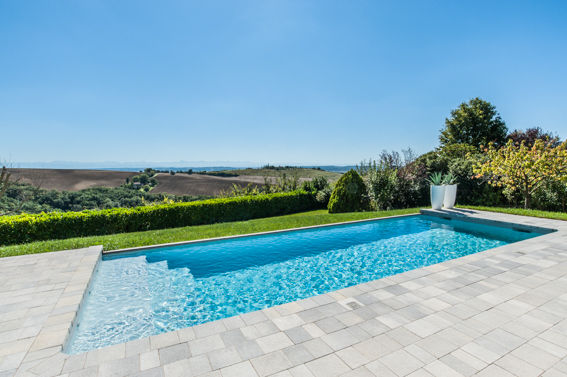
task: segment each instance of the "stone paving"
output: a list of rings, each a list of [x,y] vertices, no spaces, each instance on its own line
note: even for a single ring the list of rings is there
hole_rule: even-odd
[[[376,376],[567,376],[567,222],[474,211],[442,212],[476,221],[494,220],[554,229],[559,231],[535,238],[321,295],[271,308],[104,348],[77,355],[65,355],[61,349],[90,278],[101,253],[101,247],[0,259],[0,376],[193,376],[228,377],[267,376],[291,377]]]

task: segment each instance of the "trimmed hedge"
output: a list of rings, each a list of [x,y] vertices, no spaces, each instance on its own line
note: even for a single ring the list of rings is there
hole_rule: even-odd
[[[0,217],[0,245],[17,244],[43,240],[122,233],[233,221],[246,220],[255,218],[275,216],[314,209],[320,206],[316,201],[313,194],[302,191],[206,200],[193,202],[129,208],[118,208],[103,210],[88,210],[80,212],[52,212],[31,215],[27,214]]]

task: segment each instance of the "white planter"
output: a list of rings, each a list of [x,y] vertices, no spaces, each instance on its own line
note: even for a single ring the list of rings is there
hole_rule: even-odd
[[[441,209],[442,206],[444,201],[445,193],[445,186],[443,185],[431,185],[430,188],[430,193],[431,203],[432,209],[437,210]]]
[[[446,185],[445,188],[443,207],[447,209],[450,209],[454,207],[456,199],[457,188],[457,184],[452,184],[454,185]]]

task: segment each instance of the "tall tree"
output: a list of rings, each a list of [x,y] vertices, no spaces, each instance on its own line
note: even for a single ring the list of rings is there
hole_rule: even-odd
[[[451,117],[445,120],[445,128],[442,130],[439,138],[442,146],[453,144],[468,144],[477,147],[483,145],[487,145],[491,142],[497,145],[502,145],[506,142],[507,128],[496,109],[492,104],[477,97],[471,100],[467,103],[461,103],[459,107],[451,112]]]
[[[534,128],[529,128],[524,131],[516,129],[507,136],[507,139],[512,139],[515,144],[520,145],[523,141],[529,147],[533,146],[536,140],[542,140],[544,143],[549,144],[554,147],[561,144],[559,137],[550,132],[543,131],[541,127],[532,127]]]
[[[7,169],[4,165],[0,171],[0,199],[4,195],[8,188],[10,184],[10,180],[11,174]]]

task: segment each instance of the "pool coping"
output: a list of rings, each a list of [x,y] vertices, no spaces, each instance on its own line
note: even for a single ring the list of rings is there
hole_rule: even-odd
[[[463,214],[460,209],[442,210],[420,209],[421,211],[417,213],[389,216],[347,221],[300,227],[242,234],[207,238],[185,241],[147,245],[120,249],[106,250],[101,251],[104,254],[113,254],[142,251],[165,247],[171,247],[226,240],[292,232],[306,230],[331,227],[370,222],[423,215],[437,217],[444,219],[456,219],[462,221],[503,227],[521,231],[526,231],[544,234],[553,232],[558,230],[531,225],[517,224],[509,222],[475,218],[470,218]]]
[[[195,343],[199,343],[206,338],[217,337],[225,331],[253,326],[261,323],[255,319],[260,318],[264,321],[273,321],[281,331],[278,319],[296,316],[296,307],[302,307],[303,312],[329,305],[331,301],[347,307],[349,303],[358,302],[360,294],[376,288],[390,287],[401,284],[416,276],[450,270],[454,267],[485,258],[491,259],[509,249],[510,244],[410,271],[320,295],[254,312],[249,313],[132,341],[89,351],[74,355],[65,354],[61,352],[76,318],[103,251],[101,246],[77,250],[3,258],[19,269],[18,265],[26,266],[36,259],[59,259],[59,254],[69,259],[76,259],[71,276],[64,286],[52,289],[55,304],[45,321],[52,325],[42,327],[38,333],[31,338],[30,343],[17,366],[20,372],[31,371],[38,374],[52,375],[96,368],[100,373],[106,364],[127,360],[129,350],[140,348],[145,353],[161,351],[162,347],[173,347],[177,344],[187,344],[192,351]],[[524,226],[530,229],[555,229],[555,232],[544,234],[536,238],[542,242],[534,242],[530,239],[511,244],[522,250],[532,249],[536,254],[546,245],[563,253],[567,251],[563,242],[567,237],[567,222],[523,216],[476,211],[472,214],[465,215],[470,221],[488,223],[510,224],[517,225],[519,221]],[[287,232],[297,230],[389,219],[397,217],[415,216],[419,214],[407,214],[394,216],[282,230],[219,238],[226,239],[255,235]],[[424,215],[451,216],[464,220],[461,214],[442,211],[434,213],[430,210],[421,210]],[[61,316],[61,307],[67,313],[74,312],[73,318],[69,321],[51,322]],[[0,368],[10,353],[9,349],[0,343]],[[43,332],[51,327],[55,327],[58,333],[53,337]],[[242,361],[252,365],[258,371],[256,358]],[[163,372],[165,367],[161,360],[156,367]],[[66,262],[62,271],[67,271],[73,266]],[[66,329],[65,339],[61,342],[61,331]],[[141,367],[140,360],[136,363],[139,373]],[[189,241],[207,242],[215,239]],[[141,350],[135,357],[142,357]],[[50,369],[58,372],[49,374]],[[501,221],[507,218],[514,221]],[[161,244],[150,248],[165,246]],[[4,375],[1,368],[0,375]],[[221,326],[224,330],[218,331]]]
[[[148,245],[136,247],[110,250],[103,250],[103,254],[110,254],[140,251],[159,248],[195,244],[199,243],[219,241],[258,236],[291,232],[305,230],[329,227],[360,223],[377,221],[398,218],[415,216],[419,216],[420,212],[416,213],[389,216],[358,220],[345,221],[341,222],[307,226],[303,227],[298,227],[268,231],[233,235],[207,238],[167,243]]]

